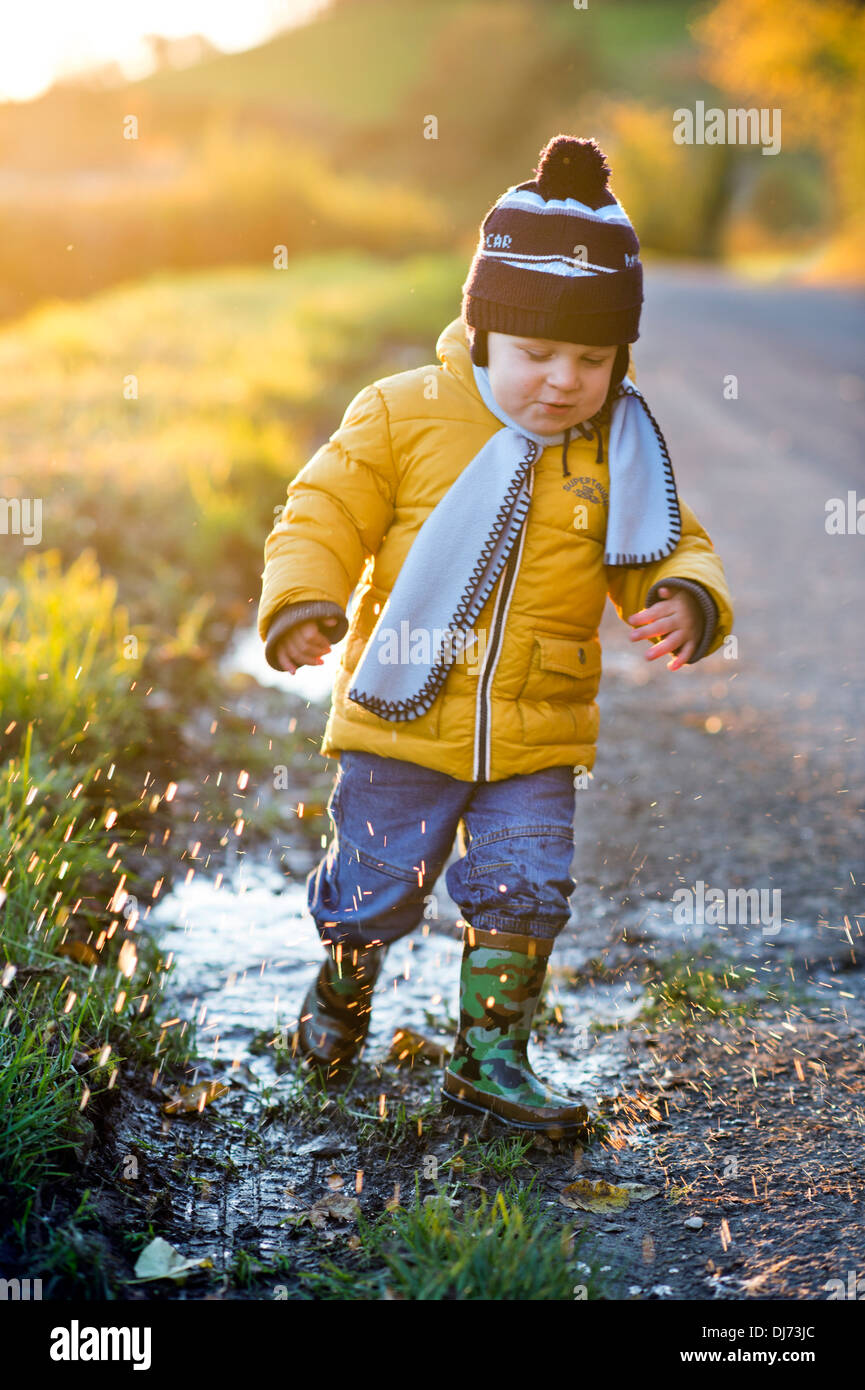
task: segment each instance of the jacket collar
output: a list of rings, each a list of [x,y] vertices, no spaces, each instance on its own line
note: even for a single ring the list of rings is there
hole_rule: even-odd
[[[464,323],[461,317],[457,317],[446,326],[439,335],[436,345],[436,355],[450,373],[457,377],[473,394],[479,395],[474,380],[470,352]]]

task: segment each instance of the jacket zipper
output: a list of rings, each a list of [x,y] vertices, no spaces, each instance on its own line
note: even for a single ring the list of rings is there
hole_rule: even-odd
[[[505,565],[499,586],[491,622],[490,639],[479,679],[475,723],[475,755],[473,773],[473,781],[488,781],[490,773],[490,733],[491,711],[489,693],[499,654],[510,601],[523,550],[528,524],[527,512],[517,541],[512,548]],[[529,497],[532,491],[534,474],[532,469],[528,475]]]

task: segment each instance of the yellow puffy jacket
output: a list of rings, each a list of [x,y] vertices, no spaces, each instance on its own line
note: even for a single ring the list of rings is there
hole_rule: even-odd
[[[494,781],[559,765],[593,767],[599,720],[596,698],[602,670],[598,629],[608,593],[623,620],[655,600],[658,585],[675,578],[699,598],[705,617],[702,640],[691,661],[715,651],[732,629],[733,611],[722,565],[709,536],[680,497],[681,538],[667,558],[638,566],[604,566],[609,476],[606,444],[575,435],[567,451],[568,476],[563,476],[562,445],[546,446],[534,465],[534,484],[518,568],[495,624],[493,618],[507,572],[503,573],[473,626],[479,644],[453,665],[431,709],[415,720],[393,723],[347,699],[351,676],[421,525],[454,481],[501,424],[483,402],[475,382],[464,325],[458,317],[441,334],[435,347],[439,362],[379,379],[355,395],[339,428],[290,483],[283,513],[266,540],[258,627],[270,664],[279,669],[272,650],[289,625],[310,617],[339,616],[329,640],[336,642],[347,632],[320,752],[330,757],[350,748],[410,761],[467,781]],[[354,593],[350,623],[345,612]]]

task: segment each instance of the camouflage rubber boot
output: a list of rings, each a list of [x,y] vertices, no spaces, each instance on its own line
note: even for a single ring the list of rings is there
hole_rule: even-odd
[[[465,943],[461,971],[459,1032],[451,1058],[445,1069],[442,1099],[444,1109],[490,1114],[498,1120],[516,1128],[543,1131],[553,1137],[565,1137],[585,1132],[588,1122],[588,1109],[545,1085],[534,1073],[528,1061],[527,1045],[553,942],[514,934],[469,928]]]
[[[387,949],[382,945],[362,948],[326,948],[328,952],[317,977],[303,1001],[297,1034],[298,1047],[301,1053],[320,1064],[329,1066],[348,1061],[357,1051],[366,1038],[371,1015],[371,998]]]

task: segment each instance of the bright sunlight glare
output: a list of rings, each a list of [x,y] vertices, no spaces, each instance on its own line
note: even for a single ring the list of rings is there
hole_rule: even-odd
[[[147,75],[153,65],[146,34],[176,39],[199,33],[221,50],[232,52],[255,46],[279,31],[301,23],[326,5],[326,0],[243,0],[242,5],[230,0],[147,0],[139,5],[118,4],[116,0],[79,0],[72,6],[65,0],[30,0],[26,6],[0,6],[0,101],[32,99],[48,89],[54,81],[104,64],[117,63],[130,81]]]

